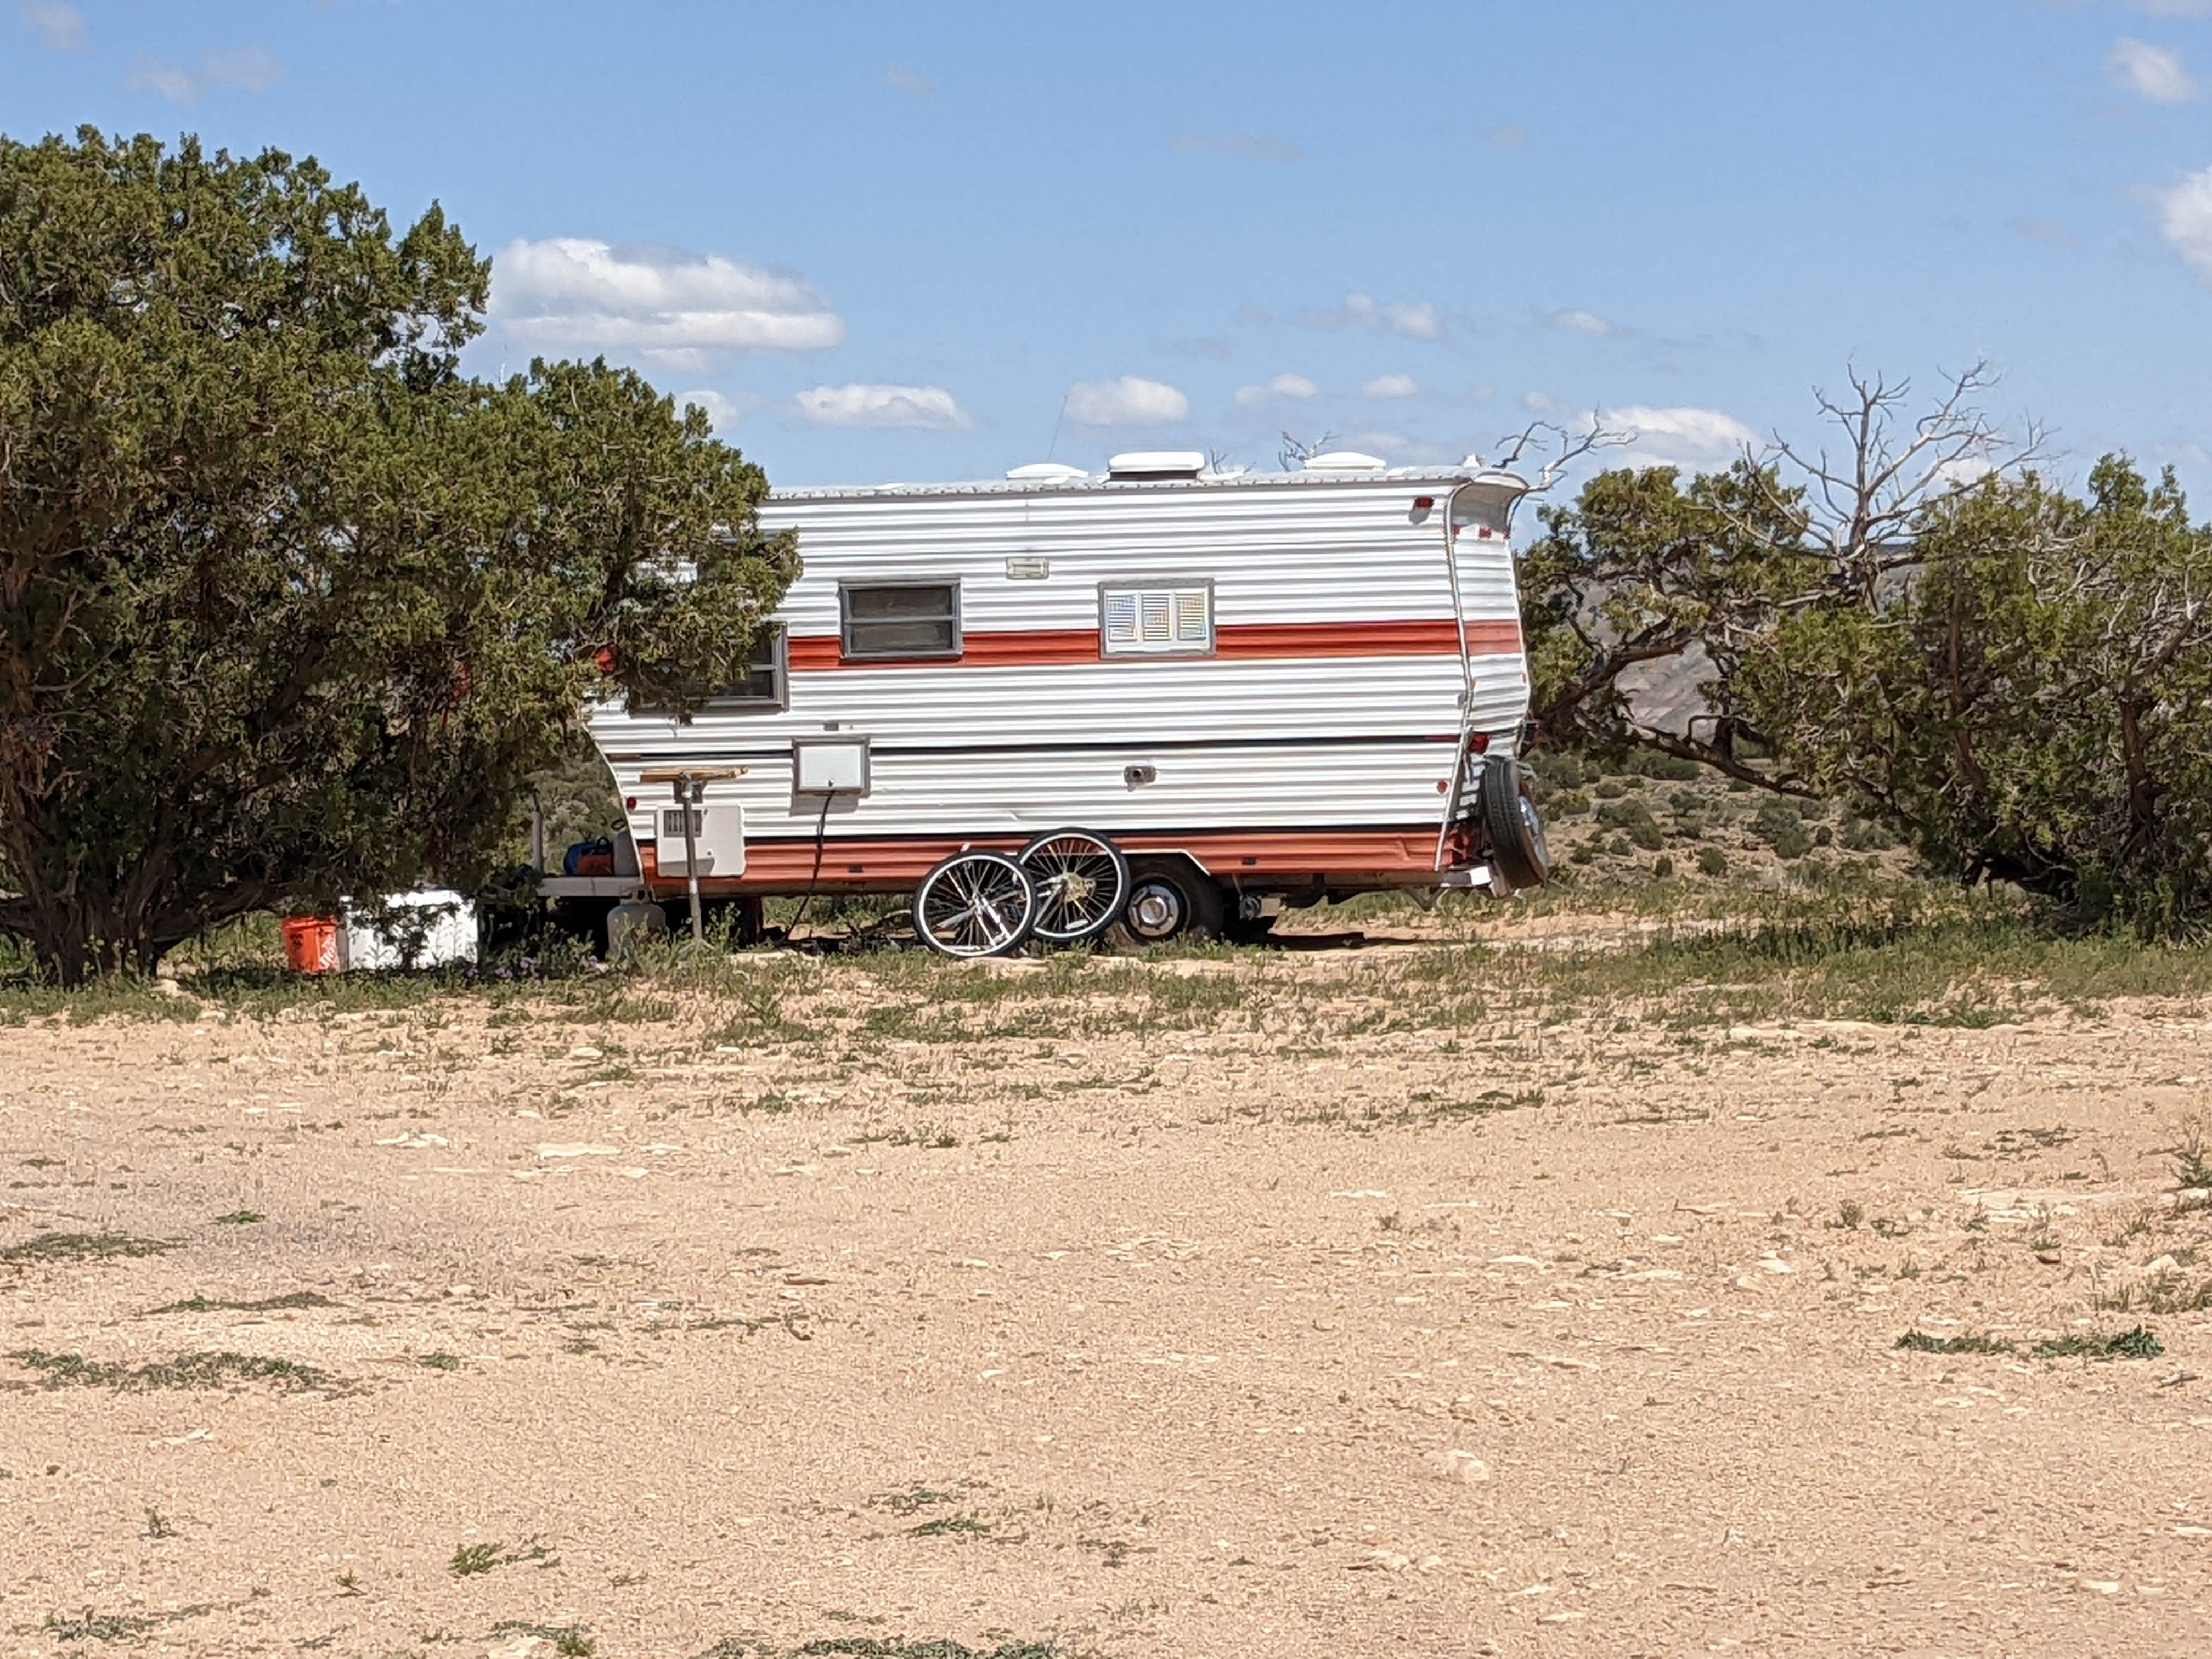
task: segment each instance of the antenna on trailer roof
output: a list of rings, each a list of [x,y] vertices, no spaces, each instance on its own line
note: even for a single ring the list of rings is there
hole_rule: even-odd
[[[1047,457],[1048,462],[1053,459],[1056,451],[1057,440],[1063,422],[1069,394],[1064,394],[1048,448]]]

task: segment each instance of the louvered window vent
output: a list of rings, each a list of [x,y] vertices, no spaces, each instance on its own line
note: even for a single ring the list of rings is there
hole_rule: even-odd
[[[1214,648],[1212,585],[1200,584],[1170,586],[1109,586],[1102,591],[1102,641],[1107,655],[1166,654],[1204,654]]]

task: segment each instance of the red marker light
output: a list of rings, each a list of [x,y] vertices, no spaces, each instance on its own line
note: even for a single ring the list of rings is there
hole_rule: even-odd
[[[1433,507],[1434,501],[1432,497],[1425,495],[1415,498],[1413,505],[1417,511],[1428,511]]]
[[[1490,734],[1484,732],[1477,732],[1471,738],[1471,749],[1475,755],[1486,755],[1491,741]]]
[[[625,796],[624,800],[625,809],[629,811],[635,811],[638,805],[638,799],[635,796]]]

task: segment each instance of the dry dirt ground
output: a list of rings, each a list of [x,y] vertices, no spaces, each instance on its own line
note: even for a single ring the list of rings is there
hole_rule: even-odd
[[[1693,1654],[2201,1655],[2212,1650],[2212,1316],[2191,1310],[2212,1267],[2212,1223],[2173,1188],[2212,1060],[2203,1006],[2137,1002],[1977,1029],[1810,1021],[1680,1026],[1610,1012],[1430,1021],[1389,951],[1036,969],[779,963],[739,969],[729,988],[532,1005],[453,996],[391,1010],[192,1016],[0,1029],[0,1650],[10,1654],[663,1655],[912,1652],[1140,1656]],[[2147,1358],[2038,1354],[2054,1339],[2090,1347],[2142,1325],[2164,1351]],[[1906,1332],[2003,1345],[1990,1352],[1900,1350]]]

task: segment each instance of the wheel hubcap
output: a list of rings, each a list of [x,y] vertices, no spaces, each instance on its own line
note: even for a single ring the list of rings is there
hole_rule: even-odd
[[[1532,801],[1524,796],[1520,801],[1521,812],[1528,833],[1529,842],[1540,862],[1548,864],[1548,848],[1544,827]]]
[[[1146,938],[1162,938],[1176,932],[1182,921],[1185,908],[1180,892],[1164,883],[1146,883],[1140,885],[1133,896],[1127,913],[1132,929]]]

